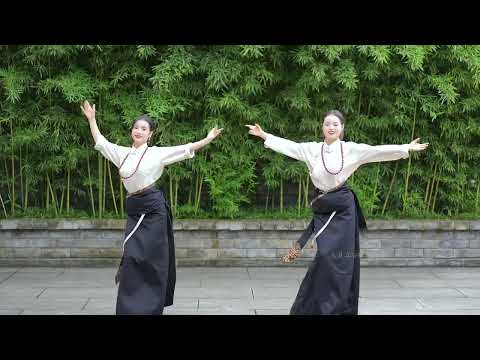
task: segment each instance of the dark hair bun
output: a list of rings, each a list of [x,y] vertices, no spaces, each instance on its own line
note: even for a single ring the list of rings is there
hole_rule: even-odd
[[[148,123],[151,131],[154,131],[156,127],[155,123],[153,119],[147,115],[142,115],[136,119],[135,120],[132,126],[133,129],[133,127],[137,121],[142,120]]]

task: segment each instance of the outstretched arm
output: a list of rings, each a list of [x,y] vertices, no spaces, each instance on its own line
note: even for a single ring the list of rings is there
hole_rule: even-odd
[[[206,138],[194,143],[192,143],[191,147],[193,151],[196,151],[202,148],[211,142],[217,137],[220,135],[223,130],[224,129],[218,129],[217,127],[213,127],[215,128],[211,129]]]
[[[419,143],[420,139],[421,138],[418,138],[414,140],[409,144],[409,151],[421,151],[426,149],[429,145],[429,143]]]
[[[154,150],[157,151],[159,160],[162,165],[165,166],[190,158],[194,157],[196,151],[202,148],[208,144],[216,138],[221,133],[223,129],[217,129],[215,126],[209,133],[206,138],[194,143],[189,143],[187,144],[168,147],[153,147]]]
[[[96,112],[95,108],[95,104],[94,103],[92,108],[92,105],[91,107],[88,101],[84,101],[83,106],[81,104],[80,107],[81,109],[84,114],[88,120],[90,127],[91,132],[95,143],[97,143],[101,135],[97,125],[95,116]]]
[[[262,138],[264,140],[266,140],[267,134],[268,133],[264,132],[260,125],[256,124],[254,125],[256,126],[250,125],[244,125],[249,128],[249,134]]]
[[[264,143],[265,147],[269,148],[277,152],[298,160],[306,162],[307,158],[306,150],[302,144],[286,139],[281,138],[265,132],[263,130],[258,124],[253,125],[244,125],[249,128],[249,134],[262,138],[265,142]]]
[[[121,162],[129,152],[129,148],[123,147],[109,142],[100,132],[97,125],[95,115],[95,104],[91,107],[88,101],[85,101],[81,107],[82,111],[87,118],[90,126],[91,133],[95,143],[95,149],[101,152],[103,156],[113,163],[119,168]]]
[[[409,151],[419,151],[424,150],[428,147],[428,143],[423,144],[419,143],[419,137],[409,144],[399,145],[383,145],[373,146],[365,144],[359,144],[353,143],[354,147],[353,155],[356,156],[356,161],[359,165],[375,162],[391,161],[409,157]]]

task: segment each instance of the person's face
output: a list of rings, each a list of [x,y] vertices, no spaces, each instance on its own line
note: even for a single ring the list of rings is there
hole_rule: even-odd
[[[146,143],[150,137],[152,133],[152,132],[148,123],[144,120],[139,120],[137,121],[136,121],[132,129],[131,134],[134,144],[135,147],[138,147]]]
[[[342,125],[340,120],[337,116],[333,115],[329,115],[324,119],[323,126],[323,132],[325,140],[327,143],[331,143],[339,138],[343,130],[343,125]]]

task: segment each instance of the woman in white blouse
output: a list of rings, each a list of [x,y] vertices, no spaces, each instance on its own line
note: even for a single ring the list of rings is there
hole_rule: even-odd
[[[154,131],[154,123],[147,115],[138,117],[131,128],[132,147],[119,146],[108,141],[99,131],[95,117],[95,105],[91,106],[86,100],[81,108],[88,120],[96,149],[105,157],[116,165],[123,183],[128,193],[126,207],[128,215],[123,246],[123,254],[115,282],[119,283],[116,310],[116,314],[162,314],[164,307],[172,305],[176,279],[174,243],[171,212],[163,192],[155,187],[155,182],[161,177],[165,166],[193,157],[195,152],[212,141],[221,133],[222,129],[213,128],[204,140],[177,146],[148,146]]]
[[[305,162],[308,168],[311,179],[315,187],[315,195],[312,201],[313,218],[305,231],[286,256],[282,258],[284,262],[290,262],[299,256],[301,250],[309,240],[317,243],[317,252],[303,280],[293,305],[290,311],[291,315],[328,314],[358,314],[359,282],[360,263],[359,254],[359,231],[366,228],[366,223],[354,192],[347,186],[346,181],[360,166],[366,163],[396,160],[409,157],[409,151],[418,151],[426,149],[429,144],[420,144],[418,139],[403,145],[387,145],[373,146],[342,141],[343,137],[345,121],[343,114],[335,109],[326,113],[323,122],[324,142],[314,142],[298,143],[266,133],[258,124],[248,125],[249,133],[264,139],[264,146],[295,159]]]

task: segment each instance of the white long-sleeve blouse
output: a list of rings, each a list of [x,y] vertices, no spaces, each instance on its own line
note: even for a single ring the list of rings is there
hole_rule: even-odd
[[[177,146],[165,147],[159,147],[155,146],[149,147],[145,144],[137,148],[120,146],[110,142],[102,135],[100,135],[95,145],[95,149],[101,152],[102,155],[113,163],[118,169],[124,160],[120,170],[121,177],[128,177],[127,179],[121,179],[128,193],[132,193],[140,190],[156,182],[161,176],[166,166],[189,158],[193,158],[195,154],[191,143]],[[133,174],[144,152],[146,152],[140,164],[136,173],[130,177],[129,176]]]
[[[313,142],[299,143],[278,137],[271,134],[267,134],[264,145],[266,147],[295,159],[305,162],[309,170],[310,177],[315,187],[323,191],[327,191],[340,185],[348,179],[361,165],[372,162],[390,161],[409,157],[409,144],[399,145],[384,145],[374,146],[352,142],[345,142],[338,139],[330,145],[325,143],[323,149],[324,165],[322,159],[322,146],[323,142]],[[340,169],[342,164],[341,145],[343,148],[344,163],[343,170],[336,175],[331,174],[326,171],[325,166],[332,173],[337,173]]]

